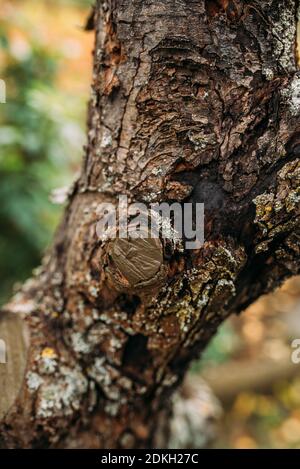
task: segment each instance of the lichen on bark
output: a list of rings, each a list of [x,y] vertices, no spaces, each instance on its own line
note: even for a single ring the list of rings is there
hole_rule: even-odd
[[[51,249],[33,278],[5,308],[8,314],[21,314],[30,336],[26,367],[17,398],[0,423],[0,445],[8,447],[141,447],[153,445],[158,431],[162,445],[167,416],[171,416],[170,397],[178,387],[192,359],[199,356],[225,318],[232,313],[238,313],[259,296],[277,286],[286,278],[299,272],[299,92],[295,45],[297,1],[188,0],[111,0],[96,2],[94,23],[96,36],[92,93],[89,109],[88,143],[81,175],[70,192],[66,212]],[[205,242],[199,249],[186,250],[183,243],[171,243],[163,238],[155,241],[111,240],[101,241],[97,236],[100,203],[109,203],[116,207],[119,194],[127,195],[129,202],[144,202],[148,207],[153,202],[205,203]]]

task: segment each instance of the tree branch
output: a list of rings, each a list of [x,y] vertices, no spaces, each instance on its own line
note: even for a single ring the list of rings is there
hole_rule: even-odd
[[[38,274],[11,303],[6,310],[22,311],[22,304],[30,304],[25,319],[30,337],[26,374],[19,397],[0,425],[2,445],[29,447],[45,446],[140,447],[153,445],[157,423],[166,411],[170,396],[180,383],[191,360],[199,355],[227,315],[240,311],[262,294],[276,287],[286,278],[299,272],[299,171],[300,133],[299,79],[295,51],[297,0],[229,1],[119,0],[97,3],[95,11],[96,38],[92,97],[89,112],[89,139],[81,176],[74,187],[64,218],[51,250]],[[135,240],[100,242],[95,229],[99,220],[98,205],[106,201],[116,206],[120,194],[127,195],[130,202],[201,202],[205,204],[205,243],[199,250],[184,250],[184,243],[173,243],[165,239],[143,245]],[[128,260],[128,252],[136,252],[134,260]]]

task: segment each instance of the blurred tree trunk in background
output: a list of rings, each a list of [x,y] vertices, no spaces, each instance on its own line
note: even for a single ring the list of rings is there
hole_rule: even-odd
[[[52,247],[38,272],[5,308],[1,317],[0,332],[7,344],[8,364],[1,365],[0,440],[2,447],[147,447],[176,441],[176,426],[169,426],[172,410],[171,396],[181,382],[191,360],[199,355],[227,316],[241,311],[261,295],[272,290],[288,277],[299,273],[300,121],[300,77],[297,73],[296,32],[298,0],[261,1],[223,0],[110,0],[97,2],[94,17],[96,36],[92,93],[89,110],[88,143],[81,176],[70,192],[68,206]],[[198,250],[185,250],[185,243],[165,239],[140,241],[131,239],[100,242],[95,230],[99,217],[99,203],[108,202],[116,205],[120,194],[126,194],[131,202],[201,202],[205,204],[205,244]],[[17,343],[24,353],[15,353]]]

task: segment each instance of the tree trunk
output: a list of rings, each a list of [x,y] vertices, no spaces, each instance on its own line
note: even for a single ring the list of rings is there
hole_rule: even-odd
[[[180,383],[192,359],[199,356],[225,318],[241,311],[260,296],[276,287],[287,277],[299,273],[300,124],[300,76],[297,72],[296,46],[297,0],[107,0],[97,1],[94,20],[96,35],[93,82],[88,124],[88,143],[81,176],[72,189],[64,217],[53,244],[40,269],[5,308],[0,326],[0,338],[5,327],[8,346],[7,366],[2,364],[1,393],[8,398],[0,400],[0,439],[2,447],[148,447],[165,444],[170,432],[168,423],[172,410],[170,397]],[[95,228],[99,218],[98,204],[106,202],[116,205],[120,194],[126,194],[130,202],[205,203],[205,243],[198,249],[190,250],[167,239],[99,241]],[[24,337],[25,373],[22,356],[16,357],[19,375],[12,384],[10,354],[18,340],[7,324],[16,313],[22,320],[17,329],[19,337]]]

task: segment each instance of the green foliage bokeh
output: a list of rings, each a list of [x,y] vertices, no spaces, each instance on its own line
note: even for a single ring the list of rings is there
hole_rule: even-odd
[[[13,284],[17,281],[23,281],[40,261],[41,254],[49,242],[56,226],[62,209],[50,201],[51,191],[58,187],[69,185],[75,175],[72,169],[78,162],[82,153],[82,146],[84,142],[84,121],[85,101],[82,97],[70,96],[58,90],[55,84],[56,77],[64,59],[59,52],[50,50],[41,44],[28,25],[22,23],[22,18],[18,18],[18,27],[27,28],[28,48],[25,54],[15,55],[9,39],[9,28],[13,25],[3,22],[0,26],[0,50],[4,58],[4,65],[0,71],[0,77],[5,80],[7,92],[6,104],[0,104],[0,289],[0,304],[4,302],[11,294]],[[89,4],[80,0],[80,4]]]

